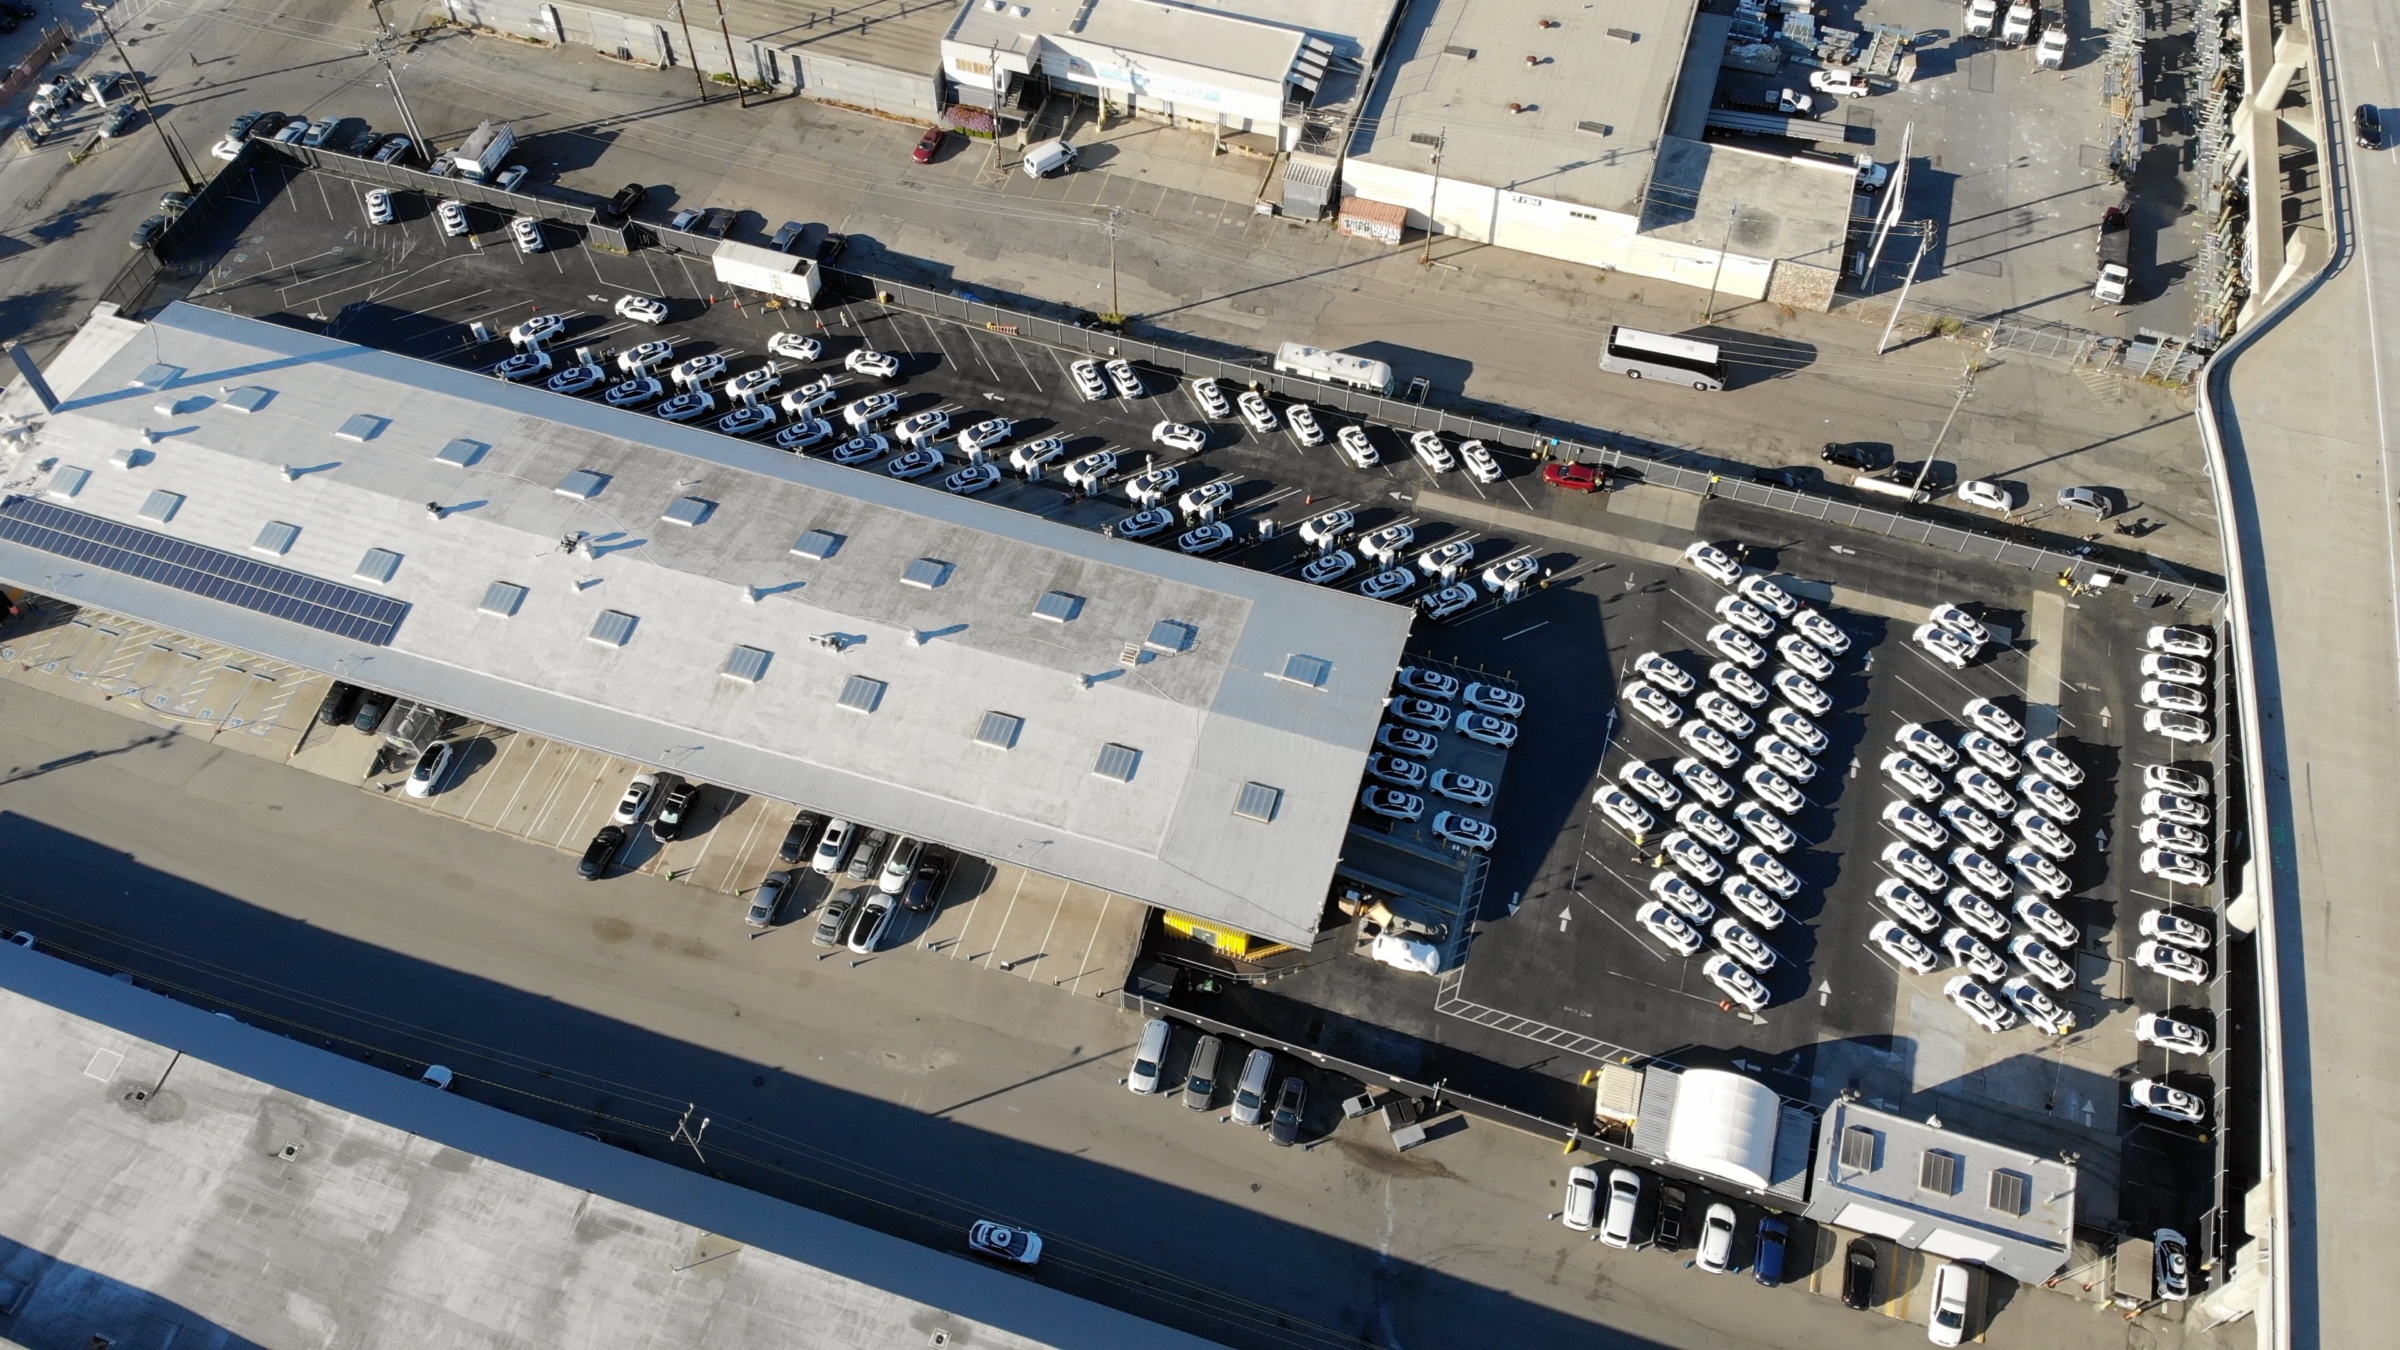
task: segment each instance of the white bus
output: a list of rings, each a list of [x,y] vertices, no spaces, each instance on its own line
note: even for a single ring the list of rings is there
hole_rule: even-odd
[[[1384,362],[1286,341],[1279,346],[1273,368],[1278,373],[1303,377],[1346,386],[1385,396],[1392,394],[1394,379],[1391,367]]]
[[[1700,391],[1721,391],[1726,373],[1716,344],[1614,326],[1599,364],[1604,372],[1622,373],[1633,379],[1651,378],[1687,384]]]

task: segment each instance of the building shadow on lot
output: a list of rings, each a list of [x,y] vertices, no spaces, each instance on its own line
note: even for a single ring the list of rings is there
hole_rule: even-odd
[[[265,1350],[259,1344],[174,1301],[14,1239],[0,1235],[0,1311],[6,1312],[9,1343],[34,1348],[52,1347],[163,1346],[185,1341],[219,1350]]]
[[[1540,1347],[1649,1346],[1651,1342],[1184,1187],[946,1118],[947,1103],[920,1111],[646,1029],[565,1002],[363,943],[145,866],[123,853],[12,813],[0,813],[0,848],[13,861],[0,921],[35,931],[45,951],[109,974],[124,970],[160,993],[413,1077],[432,1061],[452,1067],[462,1095],[683,1167],[701,1160],[675,1132],[679,1120],[707,1115],[706,1169],[726,1180],[942,1250],[956,1251],[970,1219],[998,1216],[1036,1228],[1065,1259],[1042,1266],[1043,1283],[1236,1346],[1287,1346],[1296,1340],[1383,1340],[1374,1328],[1397,1325],[1412,1342]],[[1057,1065],[1002,1091],[1015,1091],[1074,1064],[1122,1056],[1130,1046],[1074,1046]],[[604,945],[634,940],[635,924],[594,916],[594,936]]]

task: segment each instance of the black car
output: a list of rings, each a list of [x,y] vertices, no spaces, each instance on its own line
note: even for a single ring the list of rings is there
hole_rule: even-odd
[[[617,191],[609,200],[604,209],[607,214],[622,217],[629,217],[645,202],[647,191],[646,186],[636,183],[629,183]]]
[[[1296,1142],[1305,1109],[1306,1087],[1299,1077],[1287,1077],[1282,1084],[1270,1123],[1270,1140],[1278,1146],[1291,1146]]]
[[[586,880],[603,879],[628,836],[625,828],[612,823],[603,827],[594,837],[582,855],[578,867],[579,875]]]
[[[650,823],[653,836],[661,843],[672,841],[679,836],[701,785],[691,781],[678,779],[668,791]]]
[[[360,692],[356,687],[336,680],[329,688],[317,713],[317,723],[326,726],[336,726],[348,721],[355,711],[355,704]]]
[[[1872,442],[1825,443],[1820,457],[1826,462],[1862,471],[1872,471],[1888,461],[1888,447]]]
[[[2354,109],[2354,129],[2358,148],[2374,150],[2382,148],[2383,136],[2380,114],[2374,106],[2362,103]]]
[[[949,854],[929,847],[923,850],[902,898],[903,907],[916,913],[931,909],[944,884],[953,862]]]
[[[1852,1240],[1847,1249],[1840,1298],[1845,1306],[1855,1310],[1865,1310],[1871,1306],[1877,1265],[1875,1249],[1871,1241],[1863,1237]]]
[[[270,110],[259,114],[257,119],[238,139],[271,139],[290,119],[287,114],[279,110]]]
[[[169,223],[169,217],[162,213],[152,215],[139,223],[129,240],[130,247],[137,250],[152,248],[164,233]]]
[[[372,691],[362,691],[361,699],[351,723],[354,729],[363,734],[372,734],[377,731],[391,705],[390,696]]]
[[[1682,1242],[1686,1205],[1686,1192],[1679,1186],[1667,1185],[1662,1188],[1655,1228],[1656,1245],[1668,1252],[1679,1250]]]
[[[798,863],[804,860],[813,848],[826,823],[825,817],[812,811],[800,811],[783,839],[778,850],[778,860],[785,863]]]
[[[1751,473],[1753,480],[1762,484],[1794,490],[1802,490],[1808,482],[1808,470],[1782,466],[1781,468],[1754,468]]]

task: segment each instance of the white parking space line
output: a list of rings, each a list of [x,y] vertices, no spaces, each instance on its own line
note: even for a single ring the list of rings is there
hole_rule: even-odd
[[[527,739],[501,732],[497,737],[500,742],[500,750],[481,775],[483,780],[461,814],[471,819],[484,796],[498,777],[520,739]],[[486,729],[494,733],[499,729]]]
[[[971,963],[991,955],[1005,931],[1027,880],[1033,874],[1020,868],[1016,885],[1012,890],[1009,901],[992,936],[993,949],[962,957]],[[959,943],[952,953],[954,957],[959,956],[968,948],[967,937],[975,916],[971,914],[961,931]]]

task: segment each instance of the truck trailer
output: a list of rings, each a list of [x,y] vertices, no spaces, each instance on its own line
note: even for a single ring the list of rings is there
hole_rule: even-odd
[[[516,142],[512,124],[497,125],[487,118],[450,157],[458,176],[474,179],[486,179],[497,173]]]

